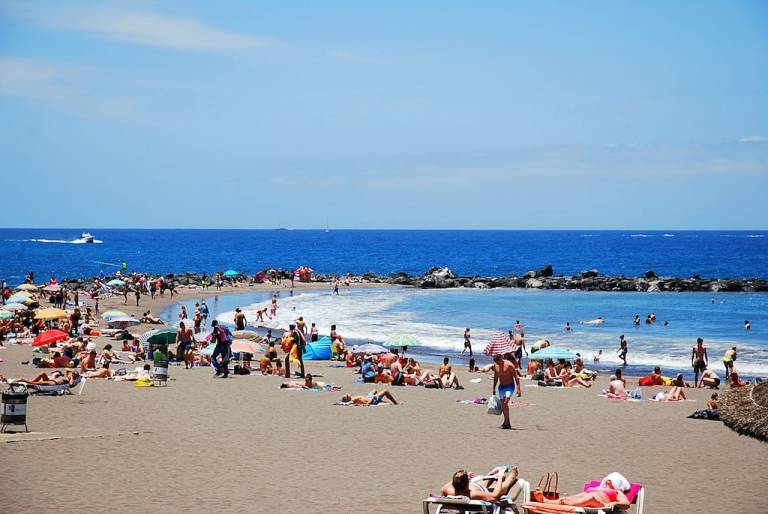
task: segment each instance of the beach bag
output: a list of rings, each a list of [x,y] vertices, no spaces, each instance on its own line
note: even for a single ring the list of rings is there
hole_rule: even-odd
[[[558,491],[559,479],[557,472],[547,472],[546,475],[542,475],[538,481],[537,488],[541,490],[545,499],[559,499],[560,496]],[[542,488],[542,483],[544,484]]]
[[[501,403],[497,395],[492,395],[488,401],[487,413],[491,415],[502,415],[502,410]]]
[[[643,400],[643,396],[642,391],[639,387],[631,391],[629,395],[629,398],[636,400]]]

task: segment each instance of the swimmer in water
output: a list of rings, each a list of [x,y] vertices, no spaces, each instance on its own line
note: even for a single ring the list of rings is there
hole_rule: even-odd
[[[750,320],[745,320],[744,323],[744,330],[746,331],[750,331],[751,329],[751,323],[748,321]]]
[[[566,322],[565,326],[564,328],[565,332],[570,332],[572,331],[572,327],[571,327],[569,322]]]
[[[599,316],[597,318],[592,320],[586,321],[581,321],[580,324],[584,325],[597,326],[601,326],[605,323],[603,317]]]

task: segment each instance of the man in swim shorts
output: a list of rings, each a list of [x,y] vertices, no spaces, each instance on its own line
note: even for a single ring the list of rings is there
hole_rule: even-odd
[[[494,377],[492,394],[496,395],[498,385],[498,395],[502,403],[502,412],[504,416],[504,421],[500,428],[505,429],[511,429],[509,413],[509,401],[517,388],[517,396],[521,398],[521,391],[517,366],[512,362],[503,358],[501,354],[494,356],[494,364],[493,369],[494,373]]]
[[[703,344],[704,342],[703,338],[699,337],[697,340],[697,345],[692,348],[691,360],[694,373],[694,387],[698,387],[699,383],[699,373],[704,371],[707,367],[708,363],[708,358],[707,351]]]

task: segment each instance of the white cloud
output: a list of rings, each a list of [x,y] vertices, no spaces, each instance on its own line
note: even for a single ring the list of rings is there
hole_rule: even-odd
[[[743,137],[738,140],[739,143],[749,143],[764,142],[768,142],[768,137],[766,136],[754,135],[756,136],[749,136]]]
[[[108,97],[88,94],[78,88],[67,85],[70,80],[82,74],[83,70],[75,66],[58,65],[32,60],[0,57],[0,96],[8,96],[33,100],[86,117],[108,118],[126,120],[135,120],[141,117],[141,111],[133,98],[116,96]]]
[[[142,12],[113,5],[99,5],[95,6],[8,2],[3,4],[5,14],[22,18],[50,27],[92,33],[107,39],[139,45],[170,49],[193,50],[220,50],[257,48],[269,45],[269,40],[266,38],[218,29],[204,22],[185,18],[165,16],[149,12]]]

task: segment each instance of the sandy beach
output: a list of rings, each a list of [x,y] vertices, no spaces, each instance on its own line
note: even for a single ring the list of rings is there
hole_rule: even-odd
[[[435,390],[413,387],[391,387],[401,406],[345,407],[334,405],[342,393],[280,390],[281,378],[250,375],[214,381],[212,369],[171,366],[169,387],[137,388],[131,383],[89,379],[82,396],[30,397],[28,420],[31,433],[0,436],[0,504],[3,512],[34,513],[55,507],[56,512],[151,512],[223,512],[297,510],[308,512],[420,512],[422,499],[445,483],[458,468],[482,472],[502,463],[519,467],[521,476],[534,483],[543,472],[554,470],[560,473],[560,491],[566,494],[580,491],[581,484],[616,470],[647,488],[646,513],[713,512],[750,513],[767,512],[759,489],[767,480],[768,445],[733,433],[721,423],[686,419],[693,410],[704,408],[711,390],[688,390],[690,401],[673,404],[607,401],[597,395],[608,380],[602,375],[594,388],[540,388],[523,379],[523,405],[512,409],[513,431],[499,431],[500,418],[487,415],[485,406],[457,402],[491,394],[492,375],[467,373],[465,363],[454,362],[465,390]],[[307,370],[353,394],[365,394],[373,387],[352,382],[357,377],[349,370],[327,362],[310,363]],[[32,376],[39,370],[19,364],[31,357],[31,347],[8,345],[1,353],[0,374],[7,377]],[[112,307],[138,314],[150,307],[156,315],[169,303],[202,296],[200,291],[183,291],[177,298],[143,299],[139,308],[118,298],[102,301],[102,310]],[[257,291],[251,287],[208,292],[226,294]],[[152,327],[143,325],[131,331],[138,334]],[[99,349],[109,340],[96,338]],[[662,388],[645,388],[646,396]]]

